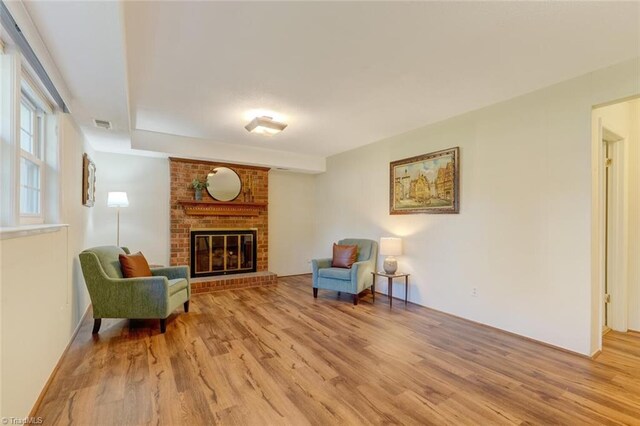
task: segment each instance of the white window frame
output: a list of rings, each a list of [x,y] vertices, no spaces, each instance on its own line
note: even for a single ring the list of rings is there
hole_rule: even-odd
[[[58,126],[60,111],[55,101],[38,78],[34,77],[36,73],[13,43],[2,40],[0,44],[0,134],[0,241],[12,230],[22,229],[33,230],[61,223],[61,166],[60,133]],[[21,164],[25,159],[39,167],[39,205],[38,214],[22,213],[20,198],[22,194]],[[32,153],[22,149],[21,140],[21,109],[26,107],[35,112],[31,132],[35,138]],[[0,36],[4,36],[4,28],[0,26]]]
[[[40,224],[44,223],[44,209],[45,205],[44,201],[44,190],[45,174],[46,170],[44,158],[44,148],[46,143],[44,129],[44,122],[45,118],[43,110],[22,90],[20,97],[20,107],[24,105],[33,113],[33,119],[31,125],[31,135],[34,146],[34,151],[39,155],[35,155],[30,152],[23,149],[22,144],[20,139],[19,148],[20,162],[23,158],[31,162],[37,166],[39,171],[39,213],[25,213],[20,210],[20,224]],[[21,207],[21,202],[22,176],[17,181],[17,190],[19,205]],[[18,166],[18,174],[22,168]],[[20,137],[23,133],[19,132]],[[18,122],[22,123],[20,118]],[[19,108],[19,111],[23,110]]]
[[[27,108],[33,112],[33,119],[31,125],[31,135],[35,149],[33,150],[39,155],[35,155],[23,149],[22,148],[21,140],[18,141],[18,147],[20,159],[18,164],[17,193],[19,213],[19,221],[21,225],[41,224],[45,221],[44,209],[45,211],[45,192],[44,187],[46,168],[45,150],[46,142],[46,133],[44,129],[46,117],[45,112],[42,106],[43,102],[35,100],[35,91],[26,78],[23,78],[21,86],[22,86],[18,108],[18,115],[21,114],[21,106],[24,104]],[[31,213],[23,213],[21,210],[21,196],[22,180],[20,175],[21,169],[20,164],[23,158],[33,163],[39,168],[39,212],[35,214]],[[21,137],[21,124],[18,133],[20,139]],[[20,115],[17,123],[21,123]]]

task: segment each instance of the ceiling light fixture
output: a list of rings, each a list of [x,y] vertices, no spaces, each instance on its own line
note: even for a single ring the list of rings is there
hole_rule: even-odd
[[[274,121],[272,117],[266,116],[262,116],[260,117],[256,117],[244,127],[246,130],[252,133],[262,134],[269,135],[274,135],[280,132],[286,128],[287,124],[275,121]]]

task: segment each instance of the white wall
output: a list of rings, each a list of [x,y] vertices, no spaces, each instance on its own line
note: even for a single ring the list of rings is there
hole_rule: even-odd
[[[59,124],[61,137],[61,178],[62,182],[61,201],[61,215],[63,223],[69,224],[68,233],[68,255],[67,260],[70,264],[71,269],[70,274],[72,285],[71,298],[72,302],[71,321],[72,330],[78,325],[88,306],[90,301],[80,266],[78,254],[88,246],[88,239],[90,235],[90,228],[93,221],[94,209],[82,205],[83,154],[86,153],[94,160],[95,153],[70,115],[65,114],[61,116]]]
[[[269,270],[281,276],[310,273],[310,260],[313,256],[313,243],[315,236],[316,205],[315,200],[315,175],[271,170],[269,174]]]
[[[78,254],[85,246],[85,231],[92,211],[81,204],[82,154],[91,151],[69,115],[59,117],[62,172],[62,221],[70,225],[54,232],[0,241],[0,280],[2,284],[1,314],[2,332],[0,349],[2,366],[0,411],[2,416],[24,417],[29,413],[89,304],[88,294],[79,268]]]
[[[68,237],[67,227],[55,232],[1,241],[3,286],[2,313],[3,331],[2,336],[3,388],[2,415],[20,417],[28,414],[67,344],[74,329],[75,310],[67,257]]]
[[[90,246],[109,245],[116,245],[116,208],[107,208],[107,194],[111,191],[126,191],[130,206],[120,209],[120,245],[129,247],[133,251],[142,251],[150,263],[169,265],[170,246],[169,223],[169,163],[167,158],[148,157],[99,152],[95,153],[96,172],[96,202],[94,208],[93,221],[89,228]]]
[[[150,262],[168,265],[170,253],[169,176],[169,163],[167,159],[97,152],[95,156],[97,171],[97,189],[93,220],[89,227],[90,245],[102,245],[115,244],[116,232],[116,210],[106,206],[108,191],[127,191],[130,206],[121,210],[121,245],[128,246],[131,250],[142,251]],[[309,260],[313,249],[308,242],[314,239],[315,202],[314,176],[308,174],[271,170],[269,174],[269,270],[280,275],[307,274],[310,270]]]
[[[640,93],[640,61],[636,59],[495,105],[381,141],[328,159],[326,173],[316,178],[316,206],[318,223],[316,257],[330,254],[331,242],[346,236],[376,238],[387,235],[403,236],[405,254],[399,258],[400,269],[411,274],[409,299],[414,302],[584,354],[592,354],[591,199],[591,112],[594,105]],[[389,216],[389,162],[454,146],[461,148],[461,207],[458,215],[419,215]],[[394,294],[402,296],[404,291],[399,284]],[[471,297],[473,287],[478,289],[478,297]],[[387,287],[380,281],[379,287],[383,292]]]

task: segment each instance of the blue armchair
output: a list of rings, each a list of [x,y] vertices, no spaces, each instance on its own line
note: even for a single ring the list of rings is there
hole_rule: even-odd
[[[353,301],[354,305],[358,305],[359,293],[370,287],[375,301],[375,282],[371,273],[375,271],[378,254],[378,245],[376,241],[367,239],[343,239],[338,242],[339,245],[358,245],[358,255],[357,260],[350,269],[342,268],[331,268],[332,258],[322,259],[312,259],[313,297],[317,299],[318,289],[324,289],[347,293],[353,295]]]

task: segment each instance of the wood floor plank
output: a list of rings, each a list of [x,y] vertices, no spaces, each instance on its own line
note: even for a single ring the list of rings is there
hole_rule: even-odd
[[[34,415],[43,417],[45,424],[158,425],[196,424],[247,425],[392,424],[439,425],[586,424],[640,425],[640,334],[610,332],[605,336],[603,353],[594,361],[416,305],[399,303],[389,310],[388,299],[382,295],[374,299],[366,292],[356,307],[347,296],[321,290],[317,299],[312,298],[310,276],[282,277],[275,286],[193,295],[190,314],[178,310],[169,318],[166,334],[159,334],[157,321],[104,320],[100,335],[91,335],[91,319],[84,321]]]

